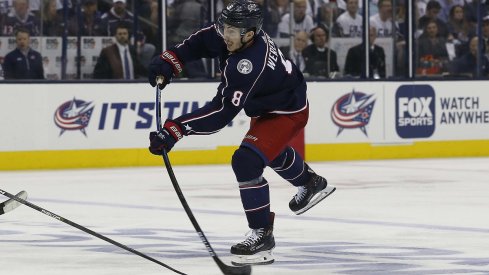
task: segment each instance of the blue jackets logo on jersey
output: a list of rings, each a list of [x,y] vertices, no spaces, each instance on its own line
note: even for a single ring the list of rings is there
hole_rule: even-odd
[[[367,137],[368,135],[365,126],[369,124],[375,102],[373,94],[369,95],[352,90],[352,92],[341,96],[334,104],[331,110],[331,116],[333,123],[339,127],[337,137],[345,128],[350,129],[354,129],[359,128]]]
[[[237,65],[237,69],[239,72],[243,74],[248,74],[252,72],[253,66],[250,60],[246,59],[243,59],[239,61]]]
[[[54,121],[57,126],[61,129],[60,136],[66,131],[75,130],[79,130],[86,136],[85,128],[88,126],[94,107],[91,102],[87,102],[73,98],[73,100],[67,101],[58,107],[55,112],[54,117]]]

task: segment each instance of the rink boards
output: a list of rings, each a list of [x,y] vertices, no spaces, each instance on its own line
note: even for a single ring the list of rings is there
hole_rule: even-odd
[[[312,82],[308,84],[308,96],[310,104],[310,119],[305,131],[306,159],[312,161],[467,156],[489,156],[489,83],[482,81],[434,82]],[[1,109],[0,170],[158,165],[162,162],[161,158],[150,155],[147,151],[149,132],[156,128],[154,99],[155,90],[146,84],[2,84],[0,95]],[[218,133],[210,136],[197,136],[185,137],[170,154],[173,164],[204,164],[227,163],[249,127],[249,119],[241,112],[230,124]],[[173,118],[202,106],[214,97],[218,83],[172,83],[164,91],[162,97],[162,118]]]

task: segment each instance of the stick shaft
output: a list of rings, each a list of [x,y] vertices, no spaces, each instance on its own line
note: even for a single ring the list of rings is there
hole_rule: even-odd
[[[15,200],[27,206],[48,216],[78,229],[93,236],[103,240],[112,244],[141,257],[151,261],[164,267],[178,274],[185,274],[147,255],[140,252],[120,243],[87,228],[83,226],[69,220],[49,211],[30,202],[17,197],[9,192],[0,189],[0,194]]]
[[[201,228],[191,210],[186,200],[180,187],[173,171],[172,166],[170,161],[166,150],[164,149],[162,155],[166,169],[171,180],[172,184],[181,203],[187,215],[204,245],[205,245],[207,250],[222,272],[227,275],[238,274],[251,274],[251,266],[228,266],[223,263],[219,258],[215,252]],[[156,112],[157,130],[160,131],[161,129],[161,91],[157,84],[156,89]]]

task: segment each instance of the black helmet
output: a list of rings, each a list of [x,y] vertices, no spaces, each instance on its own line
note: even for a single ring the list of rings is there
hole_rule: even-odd
[[[223,35],[223,27],[225,23],[234,27],[241,28],[241,35],[243,35],[249,31],[254,31],[255,35],[259,33],[262,27],[263,19],[261,8],[255,1],[251,0],[233,0],[222,12],[220,16],[217,21],[217,29],[220,34]]]

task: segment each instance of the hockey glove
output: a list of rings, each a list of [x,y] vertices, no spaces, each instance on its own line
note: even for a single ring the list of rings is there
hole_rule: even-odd
[[[157,155],[161,155],[164,148],[167,152],[169,152],[178,140],[182,139],[184,134],[182,130],[183,126],[180,122],[168,119],[167,119],[164,124],[163,128],[159,131],[155,131],[151,132],[149,136],[150,142],[149,151],[153,154]]]
[[[164,51],[162,54],[153,58],[149,65],[149,72],[148,79],[151,86],[153,87],[157,86],[156,79],[159,76],[163,76],[164,80],[162,84],[158,84],[158,88],[162,89],[168,84],[169,84],[173,76],[175,76],[181,73],[183,69],[183,64],[179,60],[175,53],[171,51]]]

